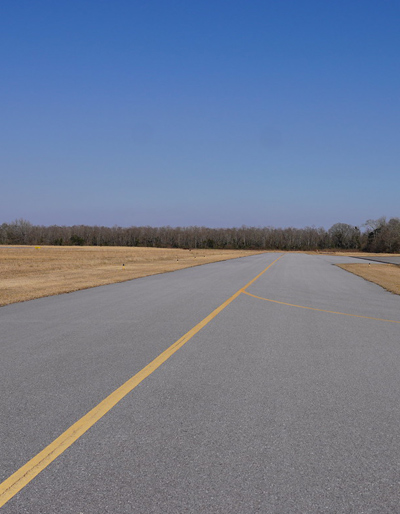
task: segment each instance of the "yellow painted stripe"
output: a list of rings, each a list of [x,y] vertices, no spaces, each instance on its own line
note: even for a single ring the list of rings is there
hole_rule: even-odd
[[[281,255],[258,275],[205,318],[140,371],[107,397],[45,448],[0,485],[0,508],[7,502],[60,455],[139,384],[159,367],[224,309],[275,263],[283,255]]]
[[[246,291],[242,292],[247,295],[258,299],[283,305],[294,307],[311,310],[322,312],[333,314],[348,316],[361,318],[374,320],[393,323],[400,323],[400,321],[379,318],[353,314],[334,311],[327,310],[299,305],[278,301],[257,296]]]

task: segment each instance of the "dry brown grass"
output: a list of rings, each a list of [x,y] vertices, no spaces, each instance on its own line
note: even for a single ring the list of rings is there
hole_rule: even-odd
[[[373,263],[369,264],[349,263],[347,264],[336,264],[340,267],[345,270],[355,274],[367,280],[377,284],[389,291],[396,294],[400,294],[400,266],[392,264],[377,264]]]
[[[196,250],[145,248],[109,247],[56,247],[52,246],[36,247],[18,246],[0,247],[0,306],[41,297],[65,293],[88,288],[176,270],[193,266],[256,254],[261,252],[234,250]]]

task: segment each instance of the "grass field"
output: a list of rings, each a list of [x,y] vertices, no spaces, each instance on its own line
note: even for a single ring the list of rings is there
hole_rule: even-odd
[[[0,246],[0,306],[41,297],[65,293],[92,287],[119,282],[208,263],[236,258],[263,252],[233,250],[194,250],[129,247],[58,247],[54,246],[34,247],[23,246],[5,247]]]
[[[392,293],[400,294],[400,266],[392,264],[383,264],[373,263],[369,264],[365,263],[350,263],[348,264],[338,264],[338,266],[345,270],[357,275],[369,281],[376,283]]]

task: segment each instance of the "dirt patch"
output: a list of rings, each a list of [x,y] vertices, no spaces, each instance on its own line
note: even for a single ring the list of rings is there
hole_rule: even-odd
[[[21,246],[7,247],[0,247],[0,306],[41,297],[55,295],[107,284],[115,283],[213,262],[221,261],[256,254],[264,252],[233,250],[196,250],[125,247],[56,247],[52,246],[36,247]]]
[[[389,291],[396,294],[400,294],[400,266],[392,264],[378,264],[372,263],[370,264],[349,263],[345,264],[336,264],[341,268],[359,276],[369,281],[377,284]]]

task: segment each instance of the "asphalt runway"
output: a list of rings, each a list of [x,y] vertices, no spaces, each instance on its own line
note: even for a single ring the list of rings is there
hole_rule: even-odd
[[[135,513],[398,513],[400,509],[400,373],[400,297],[343,270],[333,264],[358,260],[344,257],[269,253],[8,306],[0,308],[1,359],[0,482],[9,478],[107,397],[179,340],[185,342],[178,349],[28,483],[23,483],[27,473],[21,473],[23,487],[4,504],[1,513],[70,514]]]

